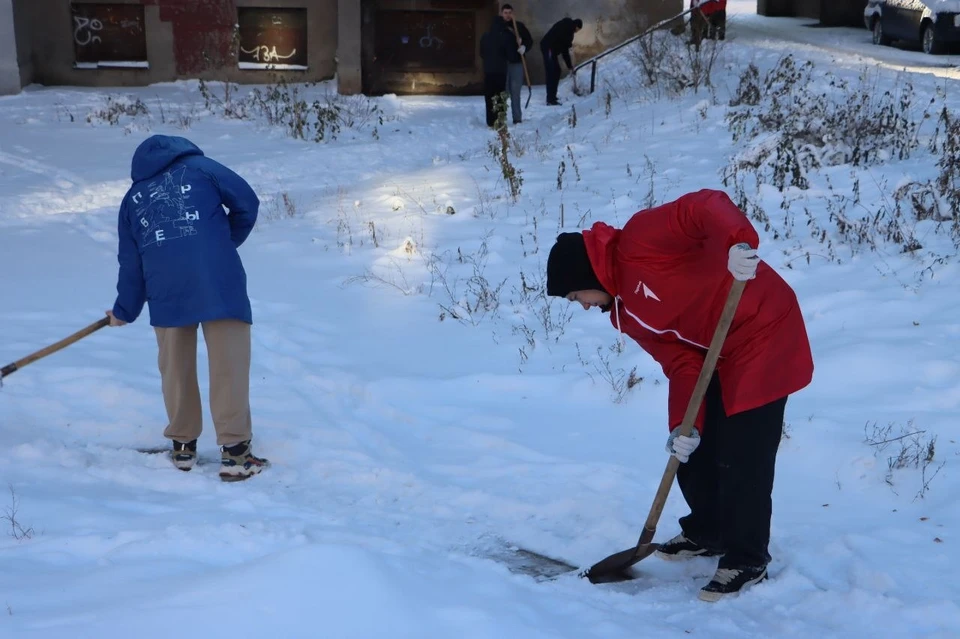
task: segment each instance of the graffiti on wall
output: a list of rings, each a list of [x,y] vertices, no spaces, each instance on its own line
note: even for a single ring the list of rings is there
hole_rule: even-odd
[[[256,67],[267,65],[279,67],[295,66],[301,68],[307,68],[307,9],[297,8],[240,8],[238,10],[239,38],[238,60],[241,67],[248,66]]]
[[[75,45],[82,47],[102,42],[102,38],[98,33],[104,28],[100,19],[74,15],[74,39]]]
[[[376,14],[375,52],[377,63],[387,68],[408,69],[472,69],[475,64],[475,13],[471,11],[429,11],[381,10]]]
[[[72,32],[76,63],[129,62],[147,61],[146,40],[144,25],[144,10],[142,5],[104,3],[100,4],[72,3],[71,8]]]

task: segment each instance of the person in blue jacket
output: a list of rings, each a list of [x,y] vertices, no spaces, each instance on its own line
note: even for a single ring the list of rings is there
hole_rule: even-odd
[[[209,158],[192,141],[179,136],[152,135],[138,146],[131,161],[132,184],[120,205],[117,299],[109,315],[111,327],[136,321],[146,302],[158,342],[162,392],[169,422],[163,434],[172,441],[172,460],[178,469],[189,471],[196,461],[197,440],[202,431],[202,409],[197,374],[197,332],[200,325],[208,351],[210,386],[210,406],[221,456],[220,478],[225,481],[243,480],[268,467],[268,461],[252,455],[252,422],[249,401],[252,311],[246,288],[246,275],[237,249],[248,238],[258,217],[259,200],[251,186],[232,170]]]

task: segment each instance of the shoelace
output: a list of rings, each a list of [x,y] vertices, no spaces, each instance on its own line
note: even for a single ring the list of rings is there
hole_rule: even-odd
[[[712,580],[723,585],[727,584],[734,580],[739,575],[741,571],[736,569],[717,569],[716,573]]]

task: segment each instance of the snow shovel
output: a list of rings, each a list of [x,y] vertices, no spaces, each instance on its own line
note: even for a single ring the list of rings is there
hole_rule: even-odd
[[[587,578],[593,584],[628,580],[633,578],[629,571],[630,567],[655,552],[659,546],[653,542],[657,524],[663,509],[680,463],[674,455],[670,456],[647,519],[636,546],[616,553],[605,558],[578,575]],[[701,370],[680,426],[680,434],[686,436],[692,431],[693,425],[714,372],[720,351],[729,329],[746,283],[742,281],[734,280],[709,347]]]
[[[520,55],[523,66],[524,73],[528,88],[528,96],[525,105],[525,109],[529,107],[530,100],[532,96],[532,87],[525,59],[525,55]],[[519,47],[522,43],[516,24],[515,18],[511,18],[513,25],[517,46]]]
[[[104,317],[96,322],[57,342],[23,358],[7,365],[0,369],[0,384],[3,379],[23,367],[46,356],[58,351],[108,325],[110,320],[109,317]]]

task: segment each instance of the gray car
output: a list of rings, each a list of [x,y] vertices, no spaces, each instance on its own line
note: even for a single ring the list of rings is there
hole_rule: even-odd
[[[960,0],[868,0],[864,13],[864,20],[867,28],[872,31],[874,44],[889,45],[895,40],[920,44],[926,54],[939,54],[944,52],[947,47],[960,41]]]

